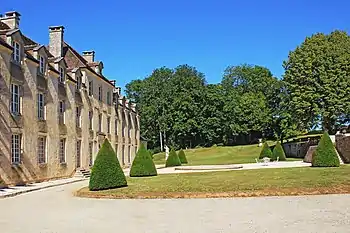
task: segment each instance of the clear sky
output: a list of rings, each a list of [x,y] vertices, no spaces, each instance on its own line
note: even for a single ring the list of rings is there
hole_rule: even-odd
[[[350,0],[342,0],[210,0],[102,0],[97,1],[65,0],[55,1],[43,0],[1,0],[0,9],[1,13],[12,10],[16,10],[22,14],[20,25],[23,32],[33,39],[43,44],[48,44],[48,27],[55,25],[65,25],[65,40],[80,52],[84,50],[95,50],[97,60],[102,60],[105,66],[104,75],[110,79],[117,79],[117,84],[123,87],[129,81],[147,76],[156,68],[164,66],[173,68],[181,64],[188,64],[195,67],[206,75],[207,83],[216,83],[221,81],[223,71],[227,66],[245,63],[261,65],[270,69],[275,76],[280,77],[283,73],[282,63],[287,57],[289,51],[293,49],[303,41],[305,37],[317,32],[328,33],[335,29],[345,30],[350,33]]]

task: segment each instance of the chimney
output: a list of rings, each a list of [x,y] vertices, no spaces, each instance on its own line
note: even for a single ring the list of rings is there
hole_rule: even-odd
[[[115,93],[116,93],[119,95],[117,96],[121,96],[121,87],[115,87]]]
[[[12,29],[17,29],[19,28],[20,16],[21,16],[18,12],[14,11],[10,11],[12,12],[7,12],[6,11],[5,16],[1,17],[0,20],[2,22],[8,26]]]
[[[49,50],[51,54],[55,57],[62,57],[63,53],[63,44],[64,40],[63,39],[64,31],[64,27],[62,26],[52,26],[50,27],[49,28]]]
[[[91,63],[95,61],[95,51],[84,51],[83,54],[83,58],[89,63]]]

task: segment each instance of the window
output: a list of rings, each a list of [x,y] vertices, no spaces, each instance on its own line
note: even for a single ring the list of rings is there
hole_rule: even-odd
[[[44,137],[39,137],[38,140],[38,163],[41,164],[47,163],[46,162],[46,138]]]
[[[79,127],[80,129],[81,125],[81,107],[77,106],[79,107],[76,107],[76,127]]]
[[[102,86],[99,86],[99,101],[102,101]]]
[[[93,112],[91,111],[89,111],[89,129],[92,130],[93,126]]]
[[[89,166],[91,167],[93,164],[93,144],[91,141],[89,144]]]
[[[65,124],[65,102],[63,101],[59,101],[59,124]]]
[[[12,84],[11,85],[11,101],[10,110],[13,115],[19,115],[20,113],[20,96],[19,92],[20,88],[18,85]]]
[[[89,81],[89,96],[93,96],[93,81]]]
[[[41,74],[44,74],[45,72],[45,60],[43,56],[40,56],[39,59],[39,70]]]
[[[45,118],[45,106],[44,95],[43,93],[39,93],[37,96],[37,100],[38,112],[38,119],[40,120],[44,120]]]
[[[60,83],[64,83],[65,81],[65,76],[64,69],[61,67],[59,67],[59,81]]]
[[[82,82],[81,77],[77,77],[77,81],[76,90],[80,90],[81,88],[81,86]]]
[[[18,63],[20,62],[20,44],[17,42],[13,41],[12,43],[13,49],[14,50],[13,53],[13,60]]]
[[[21,135],[17,134],[13,134],[15,135],[12,135],[11,146],[11,162],[14,164],[19,164],[21,160],[20,152],[21,144]]]
[[[60,163],[64,163],[66,162],[65,149],[66,140],[64,139],[60,139],[59,150],[59,159]]]
[[[78,169],[81,165],[81,140],[77,140],[76,145],[76,153],[77,155],[76,166]]]
[[[107,133],[110,133],[110,117],[107,117]]]
[[[98,132],[102,132],[102,114],[99,114],[98,123]]]
[[[118,144],[115,144],[115,150],[117,158],[118,158]]]
[[[115,119],[115,135],[118,135],[118,121],[119,120]]]
[[[111,101],[110,92],[107,92],[107,104],[110,105],[111,103]]]

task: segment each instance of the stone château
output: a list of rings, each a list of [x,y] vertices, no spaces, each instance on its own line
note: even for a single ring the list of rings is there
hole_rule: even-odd
[[[73,176],[77,170],[90,168],[99,149],[105,138],[109,139],[116,152],[121,165],[129,166],[140,144],[139,116],[134,104],[121,95],[121,89],[103,75],[103,62],[95,60],[95,51],[86,51],[80,54],[69,44],[64,39],[65,28],[61,26],[49,27],[49,44],[45,46],[34,41],[22,33],[20,29],[20,14],[16,12],[6,12],[0,19],[0,175],[3,181],[8,184],[17,184]]]

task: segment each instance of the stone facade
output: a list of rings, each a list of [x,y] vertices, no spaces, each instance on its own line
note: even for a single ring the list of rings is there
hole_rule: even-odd
[[[64,26],[49,27],[49,46],[43,46],[24,36],[19,28],[20,13],[14,12],[7,12],[0,20],[0,177],[8,184],[18,184],[72,176],[77,169],[89,169],[104,139],[108,138],[115,149],[121,165],[126,166],[130,165],[140,144],[139,117],[134,105],[121,95],[120,90],[102,74],[103,63],[94,61],[94,51],[84,52],[82,56],[71,46],[64,41]]]
[[[336,144],[336,148],[340,156],[344,162],[345,163],[349,164],[350,162],[350,135],[348,134],[339,134],[335,136]]]

